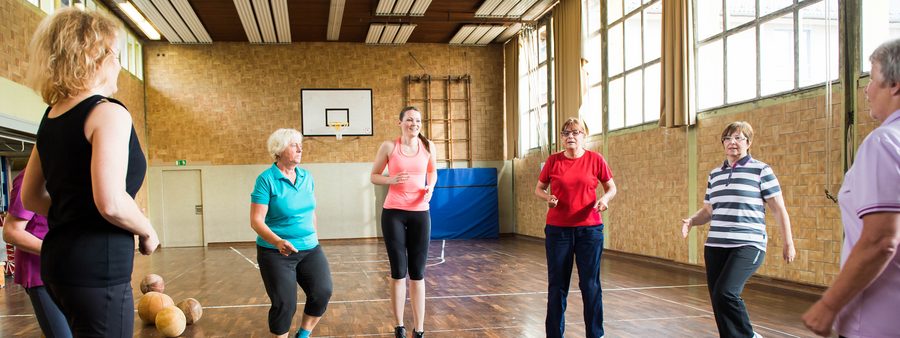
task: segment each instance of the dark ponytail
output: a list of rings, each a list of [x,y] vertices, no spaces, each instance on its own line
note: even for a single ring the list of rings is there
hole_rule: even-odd
[[[430,153],[430,144],[429,140],[425,137],[420,129],[418,136],[418,137],[422,142],[426,150]],[[421,113],[416,107],[412,106],[407,106],[402,109],[399,118],[401,122],[405,116],[406,111],[416,111]]]

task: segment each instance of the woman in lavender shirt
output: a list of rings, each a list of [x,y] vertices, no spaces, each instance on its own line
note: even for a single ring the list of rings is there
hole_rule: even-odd
[[[900,257],[897,253],[900,242],[900,160],[900,38],[885,43],[876,49],[869,58],[872,64],[870,81],[865,91],[870,107],[870,116],[879,122],[880,126],[867,136],[859,148],[853,165],[845,175],[839,198],[845,237],[841,260],[842,267],[833,284],[823,295],[802,317],[805,325],[817,335],[830,336],[833,327],[841,337],[900,337],[900,321],[897,312],[900,301]]]

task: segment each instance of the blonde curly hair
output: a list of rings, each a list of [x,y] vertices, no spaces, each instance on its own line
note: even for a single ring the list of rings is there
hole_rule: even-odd
[[[40,93],[46,104],[53,105],[62,99],[73,96],[109,80],[96,77],[102,64],[109,56],[116,57],[115,52],[120,27],[116,21],[97,11],[85,11],[72,7],[59,10],[42,20],[32,38],[29,48],[29,64],[27,74],[27,81],[30,86]]]

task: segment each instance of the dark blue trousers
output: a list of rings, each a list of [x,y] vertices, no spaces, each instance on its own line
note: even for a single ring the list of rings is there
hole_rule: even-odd
[[[583,313],[587,338],[598,338],[604,335],[603,325],[602,294],[600,279],[600,266],[603,247],[603,224],[593,226],[563,227],[549,225],[545,227],[545,239],[548,273],[548,291],[547,314],[545,325],[547,338],[562,338],[565,330],[565,314],[573,264],[577,264],[580,288],[584,305]]]

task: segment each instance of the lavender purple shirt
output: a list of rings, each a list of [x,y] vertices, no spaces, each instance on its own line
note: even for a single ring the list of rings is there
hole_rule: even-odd
[[[839,195],[839,200],[845,236],[841,261],[843,266],[851,250],[860,238],[863,227],[862,217],[868,214],[878,212],[887,212],[900,213],[900,109],[892,114],[864,140],[858,151],[854,164],[846,174]],[[836,321],[835,328],[844,337],[900,337],[900,305],[900,255],[895,254],[885,270],[864,290],[843,308]]]
[[[12,215],[22,219],[29,220],[26,226],[25,231],[32,234],[42,240],[48,232],[48,226],[47,219],[43,216],[34,213],[24,208],[20,196],[20,189],[25,170],[23,170],[14,178],[11,193],[9,213]],[[14,261],[16,266],[14,282],[21,285],[26,288],[36,287],[44,285],[41,278],[40,256],[32,254],[18,248],[16,248],[15,257]]]

